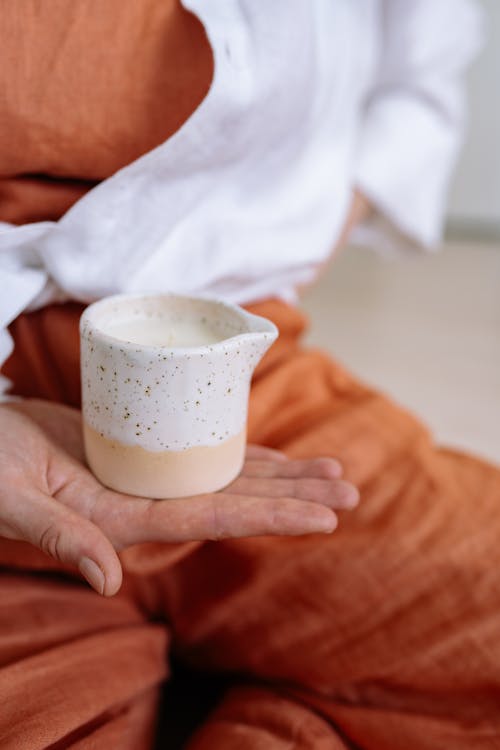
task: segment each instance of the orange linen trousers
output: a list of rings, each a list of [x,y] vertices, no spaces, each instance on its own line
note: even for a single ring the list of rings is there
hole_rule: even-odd
[[[193,750],[345,750],[468,750],[500,748],[500,474],[497,469],[471,457],[436,448],[424,427],[385,397],[362,384],[324,354],[299,344],[306,322],[299,311],[273,300],[252,309],[275,320],[282,335],[260,366],[251,393],[249,440],[285,451],[291,457],[335,456],[343,463],[346,476],[360,487],[362,501],[355,511],[342,515],[335,534],[297,538],[258,538],[177,545],[148,544],[126,550],[122,556],[126,572],[123,590],[113,599],[100,598],[81,581],[26,544],[0,542],[0,747],[4,750],[136,750],[183,747]],[[14,380],[18,393],[78,404],[79,397],[77,320],[82,307],[69,303],[21,316],[11,328],[17,348],[3,371]],[[197,689],[205,684],[205,710],[197,708]],[[182,715],[187,724],[182,741],[176,728]],[[186,675],[176,689],[176,670]]]

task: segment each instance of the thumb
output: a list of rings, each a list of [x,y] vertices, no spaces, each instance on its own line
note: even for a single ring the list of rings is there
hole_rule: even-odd
[[[3,498],[0,523],[0,534],[8,538],[29,542],[54,559],[78,569],[92,587],[99,593],[106,596],[111,596],[119,590],[122,580],[122,570],[118,556],[110,541],[97,526],[47,495],[37,491],[31,491],[25,495],[17,495],[13,502],[9,503]]]

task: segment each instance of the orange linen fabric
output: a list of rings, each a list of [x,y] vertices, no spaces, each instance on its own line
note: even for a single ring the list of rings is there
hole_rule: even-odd
[[[227,676],[226,690],[186,746],[191,750],[237,749],[392,750],[466,750],[500,748],[500,473],[493,467],[472,458],[436,448],[422,424],[380,394],[364,386],[321,352],[308,350],[299,343],[305,320],[299,312],[276,301],[252,308],[276,321],[282,336],[259,367],[252,390],[249,429],[251,441],[283,449],[292,457],[334,455],[343,462],[346,476],[360,487],[362,502],[354,512],[342,514],[334,535],[296,538],[259,538],[179,545],[143,544],[122,553],[126,572],[123,590],[111,600],[102,599],[76,577],[25,544],[0,542],[0,702],[0,747],[4,750],[75,749],[82,750],[142,750],[153,746],[160,686],[169,675],[170,658],[200,672],[192,672],[182,708],[195,730],[195,688],[203,673],[209,685]],[[76,403],[78,395],[77,305],[55,306],[21,317],[12,327],[17,347],[5,370],[26,394],[32,381],[34,395]],[[173,694],[166,695],[162,712],[174,728],[179,718]],[[174,747],[174,729],[164,729],[159,747]]]
[[[34,0],[0,0],[1,31],[0,102],[0,220],[19,224],[42,220],[56,220],[97,183],[163,142],[179,128],[203,99],[209,88],[213,72],[212,52],[201,23],[176,0],[91,0],[38,2]]]

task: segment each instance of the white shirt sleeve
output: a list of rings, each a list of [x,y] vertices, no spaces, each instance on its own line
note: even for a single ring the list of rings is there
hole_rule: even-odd
[[[440,240],[448,185],[464,130],[464,70],[479,48],[482,36],[481,14],[471,0],[413,0],[409,3],[398,0],[384,0],[381,6],[381,29],[378,68],[376,77],[364,101],[364,111],[355,161],[354,183],[370,200],[377,210],[373,218],[354,231],[351,237],[353,242],[389,252],[419,246],[432,250]]]

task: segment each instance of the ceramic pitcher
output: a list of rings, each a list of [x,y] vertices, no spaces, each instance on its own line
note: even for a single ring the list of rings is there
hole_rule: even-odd
[[[229,484],[240,472],[244,461],[249,390],[252,374],[258,362],[277,336],[277,329],[269,320],[251,314],[237,306],[210,299],[172,295],[116,295],[92,304],[83,313],[80,324],[83,428],[87,461],[91,470],[104,485],[120,492],[161,499],[213,492]]]

